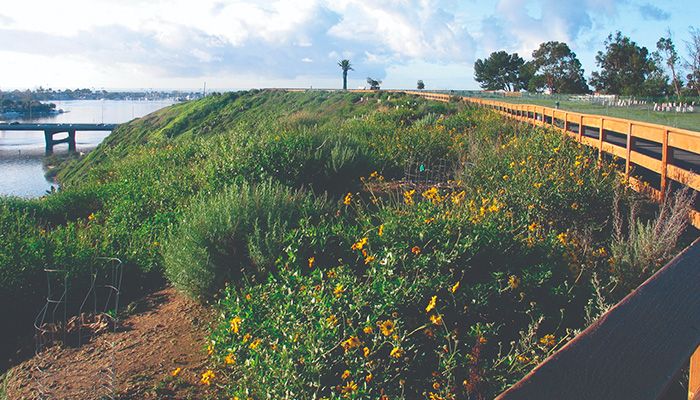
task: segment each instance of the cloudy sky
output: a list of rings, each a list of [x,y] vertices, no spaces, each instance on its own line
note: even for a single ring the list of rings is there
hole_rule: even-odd
[[[658,39],[671,33],[680,55],[685,57],[690,25],[699,28],[697,0],[673,0],[655,3],[650,0],[60,0],[6,0],[0,10],[0,90],[29,88],[162,89],[201,90],[205,83],[209,90],[228,90],[273,87],[340,88],[342,83],[338,60],[348,58],[355,68],[349,75],[348,88],[363,87],[367,77],[384,80],[383,88],[412,89],[421,78],[428,89],[478,89],[473,77],[473,63],[495,51],[516,52],[527,60],[540,43],[551,40],[565,41],[580,58],[587,77],[596,69],[595,54],[604,48],[605,37],[618,30],[639,44],[653,50]]]

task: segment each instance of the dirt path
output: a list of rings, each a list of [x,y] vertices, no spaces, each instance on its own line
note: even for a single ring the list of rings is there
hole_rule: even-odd
[[[10,370],[6,378],[5,399],[40,399],[37,383],[42,385],[48,395],[43,398],[68,399],[100,399],[110,392],[114,399],[201,399],[208,398],[207,390],[199,382],[205,370],[206,357],[203,350],[210,313],[202,306],[187,299],[170,287],[143,298],[134,304],[136,311],[121,320],[116,333],[103,334],[90,343],[77,348],[53,347],[43,353],[43,360],[35,357],[26,361]],[[114,387],[113,391],[106,389],[111,383]],[[180,372],[172,376],[179,367]]]

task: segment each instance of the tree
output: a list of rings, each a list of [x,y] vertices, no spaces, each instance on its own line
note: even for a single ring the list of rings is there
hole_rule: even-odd
[[[544,88],[549,90],[553,93],[588,93],[589,89],[584,76],[584,71],[580,62],[565,42],[550,41],[541,44],[539,48],[532,53],[533,60],[532,62],[535,69],[534,80],[531,78],[532,85],[528,85],[529,90],[534,89],[539,91]]]
[[[354,70],[351,63],[348,59],[344,59],[338,62],[338,64],[343,72],[343,90],[347,90],[347,79],[348,71],[350,70]]]
[[[380,88],[380,86],[379,85],[383,82],[380,80],[375,80],[370,77],[368,77],[367,80],[367,82],[370,86],[370,90],[379,90]]]
[[[485,60],[478,59],[474,64],[475,76],[475,80],[480,83],[481,87],[486,90],[503,90],[510,91],[519,90],[523,88],[519,79],[520,68],[526,63],[517,53],[509,54],[503,50],[498,52],[494,52]]]
[[[674,44],[671,38],[671,32],[669,31],[669,38],[660,38],[656,44],[659,55],[662,57],[671,72],[672,83],[676,92],[677,97],[680,98],[681,96],[680,86],[682,86],[682,82],[680,82],[676,73],[676,65],[679,61],[679,57]]]
[[[596,64],[601,68],[601,72],[592,72],[590,83],[598,90],[610,94],[618,94],[635,96],[648,94],[645,85],[646,80],[655,69],[655,63],[650,57],[648,50],[644,47],[640,47],[634,42],[617,31],[615,35],[610,34],[605,42],[606,52],[599,51],[596,57]]]
[[[687,76],[687,86],[696,90],[700,97],[700,30],[696,28],[690,27],[691,40],[687,44],[689,59],[684,63],[689,72]]]
[[[419,90],[423,90],[425,87],[424,82],[422,80],[418,80],[417,83],[417,89]]]

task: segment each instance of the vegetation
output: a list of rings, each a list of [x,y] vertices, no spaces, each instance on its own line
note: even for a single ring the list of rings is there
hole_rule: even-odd
[[[479,59],[474,63],[475,80],[480,83],[481,87],[486,90],[495,90],[518,91],[527,87],[529,85],[520,78],[520,71],[525,63],[523,59],[516,53],[510,54],[504,51],[493,52],[486,60]]]
[[[700,95],[700,71],[700,35],[696,28],[690,27],[691,40],[687,44],[688,59],[683,59],[676,50],[670,30],[667,38],[661,37],[656,44],[656,51],[650,52],[647,48],[638,46],[634,41],[618,32],[609,35],[604,43],[605,51],[599,51],[595,60],[601,71],[594,71],[588,83],[584,77],[584,72],[578,59],[566,43],[551,41],[540,44],[539,48],[532,53],[533,60],[526,62],[516,53],[510,54],[504,51],[493,52],[486,60],[477,60],[474,65],[475,79],[484,90],[520,91],[525,90],[532,92],[546,91],[553,94],[568,94],[589,93],[589,83],[596,91],[608,94],[641,97],[657,97],[668,96],[674,93],[678,99],[689,96],[695,91]],[[684,84],[680,68],[685,68],[688,73]]]
[[[438,103],[403,94],[254,91],[217,95],[167,108],[116,130],[97,150],[61,171],[62,189],[37,200],[0,199],[0,295],[6,316],[24,295],[29,311],[41,300],[41,269],[48,265],[68,269],[74,286],[86,277],[92,256],[117,256],[125,262],[125,286],[144,286],[163,275],[190,296],[217,304],[217,318],[208,340],[210,368],[202,377],[201,386],[215,398],[407,398],[492,398],[564,344],[607,305],[616,302],[667,261],[684,242],[681,235],[692,199],[682,195],[655,217],[649,204],[627,189],[617,173],[614,161],[598,162],[598,155],[554,131],[522,125],[459,102]],[[451,167],[439,180],[404,179],[404,170],[415,163],[426,173],[439,164]]]
[[[343,90],[347,90],[347,78],[348,72],[349,70],[353,70],[351,62],[347,59],[344,59],[338,62],[338,66],[342,69],[343,73]]]
[[[380,80],[376,80],[370,77],[368,77],[367,80],[367,82],[370,86],[370,90],[379,90],[380,88],[380,86],[379,85],[383,82]]]
[[[2,99],[0,102],[0,114],[7,114],[11,113],[26,116],[48,114],[53,112],[57,112],[55,103],[50,103],[46,104],[33,100],[24,100],[16,101],[8,99]]]
[[[584,77],[584,71],[579,60],[577,59],[576,54],[571,51],[567,44],[561,42],[551,41],[550,42],[542,43],[539,48],[532,53],[534,66],[536,73],[529,81],[528,91],[541,91],[545,88],[554,94],[559,93],[580,93],[584,94],[589,92],[588,86]]]

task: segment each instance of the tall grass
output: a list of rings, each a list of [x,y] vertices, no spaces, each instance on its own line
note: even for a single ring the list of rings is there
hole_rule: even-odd
[[[264,278],[281,254],[282,243],[288,232],[299,226],[300,220],[307,218],[319,219],[324,207],[322,200],[316,200],[309,193],[293,192],[275,183],[248,184],[244,182],[229,186],[216,195],[200,197],[190,205],[188,211],[182,215],[182,220],[166,241],[163,250],[166,276],[181,289],[195,297],[204,298],[210,297],[225,283],[236,285],[246,283],[251,284]]]

